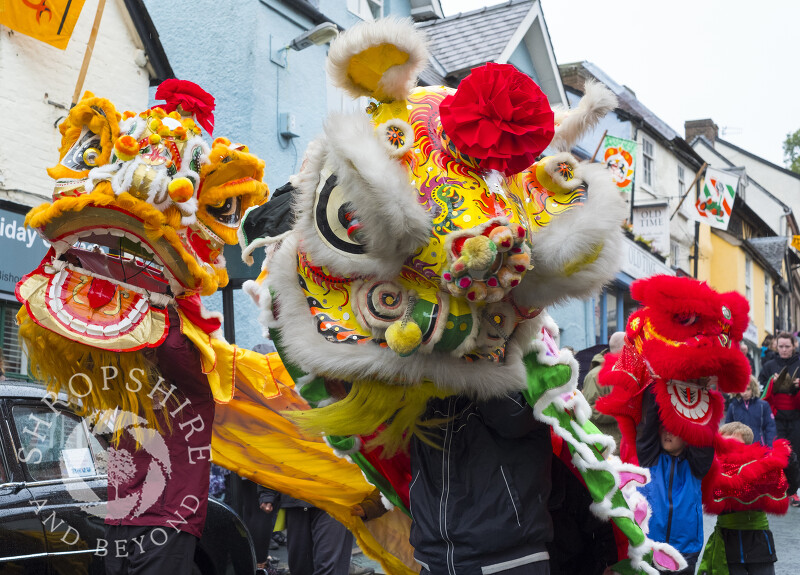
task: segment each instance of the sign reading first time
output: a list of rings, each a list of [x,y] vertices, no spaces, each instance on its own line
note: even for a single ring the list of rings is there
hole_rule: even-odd
[[[39,236],[35,230],[23,227],[25,216],[11,211],[0,209],[0,262],[0,292],[14,293],[16,284],[22,277],[36,267],[48,250],[49,244]]]

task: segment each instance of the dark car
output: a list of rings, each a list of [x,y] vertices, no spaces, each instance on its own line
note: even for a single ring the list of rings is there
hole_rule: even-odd
[[[94,434],[85,420],[55,401],[41,385],[7,380],[0,384],[0,537],[0,573],[76,575],[101,575],[105,572],[103,554],[116,552],[114,542],[104,539],[104,521],[108,486],[106,444],[104,436]],[[242,521],[228,506],[210,498],[204,532],[195,552],[193,574],[198,575],[252,575],[256,570],[255,556],[251,539]]]

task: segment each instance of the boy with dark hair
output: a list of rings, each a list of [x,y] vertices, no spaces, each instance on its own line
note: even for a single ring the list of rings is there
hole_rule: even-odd
[[[661,423],[653,392],[648,390],[643,393],[642,418],[637,428],[636,446],[640,465],[650,468],[651,481],[640,489],[652,508],[648,536],[655,541],[668,543],[681,552],[689,565],[675,575],[692,575],[703,544],[702,497],[701,482],[713,463],[714,447],[697,447],[689,445],[681,438],[665,429]]]

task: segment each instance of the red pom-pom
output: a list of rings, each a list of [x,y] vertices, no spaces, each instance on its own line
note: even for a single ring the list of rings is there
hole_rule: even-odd
[[[546,96],[531,78],[520,72],[513,65],[488,63],[473,70],[461,83],[456,93],[445,98],[440,105],[441,122],[446,135],[460,152],[480,160],[480,168],[499,170],[508,176],[518,173],[532,165],[539,154],[547,147],[554,135],[554,117]]]
[[[158,106],[168,112],[174,111],[179,104],[182,109],[193,114],[197,122],[212,136],[214,125],[214,119],[215,99],[198,85],[190,81],[175,79],[168,79],[161,83],[156,91],[155,98],[166,101],[165,105]]]

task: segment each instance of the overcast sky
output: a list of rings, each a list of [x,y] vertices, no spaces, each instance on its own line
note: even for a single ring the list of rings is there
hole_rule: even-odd
[[[800,41],[800,3],[796,0],[673,0],[669,2],[636,1],[613,3],[595,0],[540,0],[558,64],[588,59],[620,84],[625,84],[635,92],[639,100],[683,136],[684,120],[711,118],[720,126],[720,137],[783,167],[782,143],[788,133],[800,130]],[[492,0],[440,0],[446,16],[500,3]]]

